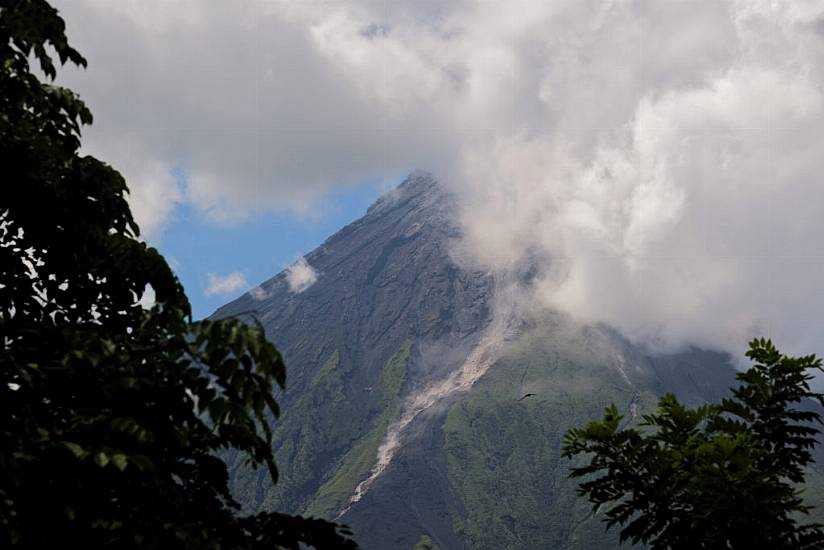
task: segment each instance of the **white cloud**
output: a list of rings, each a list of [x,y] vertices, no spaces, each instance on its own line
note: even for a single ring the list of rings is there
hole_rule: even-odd
[[[123,168],[134,189],[133,201],[141,223],[156,229],[177,201],[191,201],[221,220],[236,219],[255,209],[310,209],[315,199],[333,187],[379,177],[393,177],[413,167],[432,170],[460,194],[466,238],[462,249],[479,263],[502,273],[528,259],[544,267],[536,292],[542,302],[586,321],[605,321],[638,338],[676,345],[685,342],[723,346],[739,356],[746,336],[764,332],[789,349],[821,351],[824,260],[818,240],[823,233],[824,111],[824,2],[748,0],[551,0],[396,2],[389,11],[384,0],[319,1],[250,1],[238,5],[215,1],[119,2],[62,0],[70,37],[89,58],[90,70],[65,79],[88,99],[97,119],[87,139],[89,148]],[[163,178],[179,163],[189,175],[186,190]]]
[[[400,175],[438,151],[437,144],[414,138],[418,145],[387,126],[388,104],[377,106],[363,87],[339,74],[338,63],[304,19],[296,20],[288,3],[244,2],[240,6],[218,1],[121,2],[63,0],[56,3],[67,20],[69,37],[90,61],[88,71],[65,70],[60,80],[80,92],[95,114],[95,123],[83,133],[86,149],[122,170],[132,188],[132,201],[138,221],[151,237],[158,234],[174,205],[182,200],[194,203],[218,221],[236,221],[255,209],[291,209],[310,212],[314,201],[333,187]],[[186,173],[187,186],[181,190],[170,174],[177,165]]]
[[[260,286],[258,286],[251,289],[249,293],[254,300],[260,301],[264,300],[270,296],[270,295],[265,289]]]
[[[295,293],[301,293],[315,283],[318,277],[316,271],[308,264],[304,258],[300,258],[286,270],[285,275],[286,281],[290,292]]]
[[[244,276],[239,272],[233,272],[225,276],[220,276],[210,273],[207,276],[207,285],[204,291],[205,296],[232,294],[241,289],[248,287],[248,284]]]
[[[644,55],[624,59],[619,70],[636,78],[624,79],[605,68],[587,74],[590,62],[579,56],[570,71],[579,77],[569,97],[553,95],[564,109],[557,127],[534,134],[506,135],[468,151],[464,165],[467,205],[464,216],[473,251],[484,265],[503,270],[537,254],[546,268],[536,290],[545,303],[589,322],[608,322],[630,336],[669,347],[689,343],[719,346],[740,355],[747,337],[767,334],[788,350],[821,352],[824,296],[817,281],[824,275],[824,258],[818,240],[824,226],[818,205],[824,204],[824,188],[817,179],[824,166],[820,153],[824,140],[816,129],[824,125],[821,23],[824,19],[824,2],[800,21],[788,4],[716,3],[728,15],[707,28],[673,3],[671,13],[639,12],[646,29]],[[679,53],[663,37],[679,24],[695,35],[689,48]],[[618,62],[596,31],[577,35],[579,53],[591,40],[600,56]],[[578,105],[577,90],[608,90],[600,102]],[[725,44],[702,38],[714,27],[731,27]],[[619,122],[604,128],[577,125],[591,117]],[[690,55],[705,62],[694,66],[678,64]]]

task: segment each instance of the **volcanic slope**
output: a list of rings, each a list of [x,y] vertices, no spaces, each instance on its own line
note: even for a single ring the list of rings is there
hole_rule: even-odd
[[[368,550],[430,548],[451,549],[618,548],[617,538],[575,493],[575,484],[566,478],[570,465],[559,457],[564,431],[600,417],[608,404],[617,403],[630,422],[653,407],[659,395],[671,391],[691,405],[719,400],[734,383],[734,371],[726,355],[694,348],[670,355],[649,355],[606,327],[579,327],[557,314],[522,316],[509,286],[481,271],[464,268],[451,254],[460,232],[455,222],[456,202],[430,175],[415,172],[397,188],[380,198],[362,218],[341,230],[304,258],[317,277],[308,287],[291,284],[285,271],[215,312],[215,317],[257,317],[284,356],[288,371],[287,390],[278,396],[284,414],[274,425],[274,447],[280,478],[273,486],[263,470],[249,470],[237,456],[228,456],[232,488],[248,511],[272,510],[326,517],[351,525],[361,546]],[[814,472],[808,493],[813,501],[821,498],[822,476]],[[533,274],[527,265],[517,276],[516,284],[528,284]]]

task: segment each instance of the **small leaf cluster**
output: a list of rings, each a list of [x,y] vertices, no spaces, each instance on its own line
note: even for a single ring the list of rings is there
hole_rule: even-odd
[[[596,512],[604,506],[607,529],[619,524],[621,541],[646,544],[653,549],[824,548],[824,532],[819,524],[799,524],[799,518],[810,511],[799,494],[806,467],[810,465],[822,421],[819,405],[824,407],[824,395],[810,391],[811,373],[822,370],[821,360],[814,356],[792,357],[782,355],[768,339],[752,340],[747,355],[755,365],[736,376],[742,384],[720,403],[688,409],[671,394],[662,397],[655,413],[645,415],[637,427],[624,427],[623,417],[614,405],[606,409],[604,419],[566,433],[562,455],[570,459],[582,454],[589,462],[571,469],[571,477],[580,479],[579,494],[587,496]]]
[[[57,62],[85,66],[85,59],[67,43],[64,23],[55,9],[43,0],[0,0],[0,159],[4,187],[0,205],[0,545],[49,549],[75,540],[91,548],[304,548],[355,548],[346,529],[324,521],[271,513],[243,516],[229,490],[227,467],[219,457],[228,450],[244,454],[251,465],[267,468],[273,480],[277,477],[271,446],[270,422],[280,414],[272,392],[285,384],[286,372],[280,353],[266,338],[262,326],[233,320],[193,322],[185,292],[161,254],[141,240],[128,205],[126,182],[116,170],[95,158],[79,154],[81,127],[91,122],[91,112],[72,91],[53,85]],[[146,309],[138,302],[149,287],[155,292],[156,304]],[[46,82],[35,74],[30,62],[36,61]]]

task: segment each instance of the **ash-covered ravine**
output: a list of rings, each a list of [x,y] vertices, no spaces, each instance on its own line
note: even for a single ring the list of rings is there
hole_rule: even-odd
[[[359,482],[350,498],[346,502],[335,518],[336,521],[346,514],[352,506],[364,497],[372,485],[385,471],[402,447],[404,433],[419,415],[458,393],[468,391],[487,371],[501,355],[505,345],[516,337],[519,325],[515,302],[512,296],[500,295],[497,301],[499,305],[495,316],[478,343],[460,367],[444,378],[429,385],[408,397],[405,402],[400,417],[390,426],[378,449],[374,464],[365,478]],[[515,291],[511,290],[505,293],[510,294]]]

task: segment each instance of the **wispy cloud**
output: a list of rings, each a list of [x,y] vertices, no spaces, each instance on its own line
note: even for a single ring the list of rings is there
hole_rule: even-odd
[[[305,258],[301,258],[288,268],[285,275],[290,292],[297,293],[301,293],[317,281],[317,273],[307,262]]]
[[[240,272],[234,272],[224,276],[219,276],[213,273],[207,274],[207,285],[204,291],[205,296],[222,295],[231,294],[248,286],[246,279]]]
[[[254,300],[260,301],[264,300],[269,297],[269,294],[262,286],[258,286],[251,289],[249,293]]]

